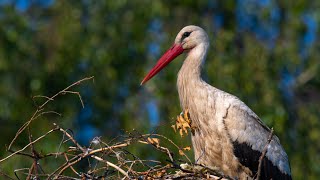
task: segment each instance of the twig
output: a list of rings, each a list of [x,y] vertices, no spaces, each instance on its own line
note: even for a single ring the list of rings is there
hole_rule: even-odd
[[[6,174],[1,171],[0,172],[0,176],[3,176],[7,178],[8,179],[14,180],[15,179]]]
[[[157,149],[161,151],[166,153],[172,162],[174,161],[172,155],[171,156],[172,152],[167,148],[163,147],[159,145],[154,144],[149,141],[145,140],[138,140],[139,143],[145,144],[149,144],[156,148]]]
[[[25,146],[21,149],[15,152],[0,160],[0,163],[8,159],[14,155],[19,153],[23,151],[31,145],[35,143],[45,137],[49,134],[59,129],[55,128],[53,129],[52,129],[43,135],[39,137]]]
[[[69,89],[74,86],[78,85],[84,81],[90,80],[95,78],[93,77],[95,76],[90,76],[92,77],[87,77],[80,80],[70,85],[56,94],[49,98],[49,100],[48,100],[41,105],[40,104],[39,109],[42,109],[50,100],[55,98],[59,95],[64,93]]]
[[[25,156],[32,158],[33,158],[33,155],[23,152],[18,152],[15,154]],[[9,152],[14,153],[16,152],[12,150],[8,150],[10,151]]]
[[[25,123],[17,132],[15,136],[11,142],[8,147],[8,150],[10,150],[12,145],[15,141],[17,138],[33,120],[37,119],[40,116],[44,114],[41,114],[37,115],[42,111],[46,104],[50,103],[49,102],[54,100],[58,95],[66,93],[72,87],[78,85],[84,81],[90,80],[92,79],[93,81],[94,76],[90,76],[92,77],[87,77],[80,80],[70,85],[57,93],[51,97],[43,96],[33,96],[36,97],[44,97],[47,99],[43,104],[39,106],[30,119],[30,120]],[[83,107],[83,102],[79,93],[78,95]],[[75,93],[74,91],[73,93]]]
[[[61,114],[57,112],[53,111],[44,111],[46,112],[42,112],[37,115],[34,119],[40,118],[39,117],[44,115],[47,114],[54,114],[60,116],[61,116]]]
[[[32,116],[29,121],[28,121],[20,127],[15,136],[11,142],[8,147],[8,150],[11,150],[11,147],[13,143],[14,143],[17,138],[24,130],[31,122],[40,111],[42,111],[41,109],[37,109]]]
[[[28,170],[29,172],[29,168],[22,168],[18,169],[15,169],[14,172],[15,175],[18,180],[20,180],[20,179],[17,173],[20,171]]]
[[[272,139],[274,130],[275,129],[271,128],[271,131],[268,138],[267,143],[264,148],[262,153],[259,159],[259,163],[258,167],[257,178],[255,179],[259,180],[261,175],[261,168],[263,159],[265,156],[267,152],[268,148],[269,145]]]
[[[62,91],[62,93],[67,93],[79,95],[78,96],[82,106],[82,108],[84,108],[84,104],[83,101],[79,92],[71,91],[69,91],[65,90],[67,91]]]
[[[43,115],[48,114],[55,114],[60,116],[62,115],[54,111],[50,111],[40,112],[44,109],[37,109],[30,119],[30,120],[25,123],[25,124],[21,126],[19,130],[17,132],[15,136],[11,142],[7,149],[8,149],[9,152],[11,149],[12,144],[14,143],[17,138],[25,129],[26,128],[29,126],[32,121]]]
[[[57,124],[53,123],[56,128],[57,128],[67,136],[83,153],[85,150],[80,144],[79,146],[78,142],[72,137],[74,136],[72,136],[65,130],[59,127]]]
[[[55,170],[55,171],[50,174],[47,179],[52,179],[52,176],[58,172],[60,169],[59,175],[58,173],[57,177],[66,169],[70,166],[71,166],[82,160],[82,158],[80,158],[77,156],[74,157],[68,161],[66,162]],[[68,163],[72,161],[73,161],[72,163]]]
[[[31,166],[31,168],[29,168],[28,174],[26,178],[28,180],[30,180],[32,175],[32,172],[36,170],[34,170],[35,166],[35,163],[33,162]],[[37,177],[36,175],[35,178]]]
[[[81,176],[71,165],[70,167],[71,169],[76,175]],[[66,154],[64,152],[64,156],[67,161],[69,161],[69,160]]]
[[[91,150],[88,154],[88,155],[92,155],[98,152],[108,151],[113,149],[125,147],[129,145],[129,143],[122,143],[124,144],[120,144],[108,147],[98,148],[100,149]]]
[[[35,151],[34,146],[35,145],[31,144],[30,147],[32,154],[33,158],[33,162],[31,168],[29,170],[28,175],[26,179],[29,180],[31,179],[32,173],[34,170],[36,179],[37,177],[37,159]],[[27,129],[29,141],[31,143],[32,141],[32,134],[30,132],[30,127],[29,125]]]
[[[50,101],[51,101],[55,100],[47,96],[41,95],[36,95],[32,97],[32,99],[39,98],[44,98]]]
[[[91,157],[99,161],[103,162],[119,171],[121,173],[129,179],[130,179],[129,175],[122,169],[114,164],[99,157],[94,155],[91,155]]]
[[[155,136],[160,137],[165,139],[171,143],[173,145],[179,150],[181,150],[181,148],[170,139],[167,137],[163,135],[159,134],[146,134],[143,136]],[[192,163],[188,156],[184,153],[183,156],[185,156],[185,158],[190,162],[188,163]]]

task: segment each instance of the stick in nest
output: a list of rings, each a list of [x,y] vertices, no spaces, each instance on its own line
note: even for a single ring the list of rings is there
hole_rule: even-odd
[[[261,175],[261,170],[262,162],[267,152],[268,148],[269,145],[272,139],[274,130],[273,129],[272,127],[271,130],[271,131],[268,138],[267,143],[264,148],[262,153],[259,159],[259,163],[258,167],[257,178],[255,179],[259,180]]]
[[[58,96],[62,94],[70,93],[73,94],[77,94],[80,99],[80,101],[83,107],[83,102],[79,92],[69,91],[69,89],[77,85],[78,85],[84,81],[91,80],[93,80],[94,76],[90,76],[92,77],[87,77],[80,80],[72,84],[60,91],[54,95],[50,97],[44,96],[34,96],[33,99],[37,97],[45,97],[46,101],[44,103],[37,107],[37,109],[30,119],[18,130],[15,136],[9,145],[7,149],[7,150],[11,150],[11,148],[13,144],[21,133],[29,126],[31,122],[44,114],[48,113],[52,113],[60,115],[60,114],[53,111],[49,111],[43,112],[44,107],[51,101],[52,101]]]

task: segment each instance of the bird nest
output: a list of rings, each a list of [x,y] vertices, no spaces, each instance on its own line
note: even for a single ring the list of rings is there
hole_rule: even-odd
[[[3,168],[14,157],[19,156],[26,162],[32,162],[30,167],[21,167],[12,169],[14,175],[9,175],[10,172],[5,172],[0,168],[0,175],[7,179],[109,179],[209,179],[231,179],[225,176],[216,169],[214,169],[193,163],[185,153],[191,149],[189,146],[181,148],[170,139],[164,135],[158,134],[142,134],[136,131],[128,132],[110,142],[105,142],[103,137],[95,137],[87,147],[79,143],[74,137],[72,131],[61,126],[55,123],[52,124],[51,129],[36,137],[33,134],[31,128],[33,122],[48,114],[61,115],[54,111],[47,110],[47,105],[52,102],[59,96],[69,94],[75,94],[79,97],[80,103],[84,106],[80,93],[76,91],[70,90],[75,86],[77,86],[85,81],[93,80],[93,76],[79,80],[50,97],[44,96],[35,96],[32,98],[45,98],[44,103],[38,106],[30,119],[25,122],[17,132],[10,144],[6,147],[8,154],[0,160],[0,164]],[[141,145],[154,148],[159,153],[164,154],[164,160],[150,159],[142,159],[129,150]],[[171,127],[183,137],[192,129],[191,122],[187,111],[177,117],[176,123]],[[43,149],[37,144],[41,141],[48,139],[51,134],[62,137],[61,141],[56,146],[52,152],[43,153]],[[16,140],[26,134],[29,141],[20,149],[15,149]],[[84,161],[88,162],[85,168],[79,168]],[[46,168],[53,162],[57,168]]]

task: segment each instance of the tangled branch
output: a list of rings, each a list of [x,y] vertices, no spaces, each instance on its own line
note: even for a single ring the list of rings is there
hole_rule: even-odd
[[[14,170],[13,172],[17,179],[22,179],[18,176],[23,176],[23,179],[56,179],[102,179],[106,178],[117,179],[159,179],[166,178],[177,179],[181,178],[188,179],[196,179],[209,178],[214,179],[229,178],[209,168],[199,165],[193,164],[190,159],[184,152],[191,148],[183,148],[174,143],[174,141],[163,135],[154,133],[152,134],[142,134],[136,131],[128,132],[116,141],[107,143],[101,137],[97,137],[92,140],[89,147],[80,144],[73,136],[70,130],[62,127],[55,123],[51,129],[45,132],[40,136],[34,138],[31,129],[33,122],[40,117],[50,114],[61,116],[58,112],[47,109],[47,105],[53,102],[59,96],[67,94],[76,94],[83,108],[84,104],[80,93],[71,89],[87,80],[93,80],[93,77],[87,77],[76,82],[67,87],[50,97],[41,95],[33,96],[33,99],[40,98],[46,100],[40,105],[36,105],[36,109],[29,120],[26,121],[19,129],[7,148],[9,155],[0,159],[0,165],[5,163],[13,157],[18,155],[27,160],[31,160],[33,164],[28,168],[23,167]],[[139,144],[154,148],[156,152],[163,154],[168,159],[163,161],[142,159],[127,149],[134,147]],[[51,134],[58,136],[62,136],[62,140],[57,143],[57,151],[42,153],[41,145],[35,146],[47,138]],[[13,147],[16,141],[26,129],[29,142],[20,149],[14,151]],[[49,171],[43,161],[53,157],[58,165],[54,170]],[[87,170],[80,169],[78,165],[84,162],[89,162]],[[16,179],[5,173],[0,170],[0,175],[8,179]],[[56,142],[49,142],[53,144]]]

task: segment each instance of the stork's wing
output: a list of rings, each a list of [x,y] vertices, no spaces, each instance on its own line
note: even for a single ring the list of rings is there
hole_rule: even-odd
[[[270,130],[259,118],[252,110],[241,101],[237,98],[233,96],[228,100],[231,100],[226,116],[224,118],[224,123],[225,125],[234,147],[234,154],[239,160],[241,164],[247,167],[255,174],[257,173],[258,169],[259,159],[264,149],[268,142],[268,138],[270,135]],[[279,139],[274,135],[268,147],[267,151],[266,156],[263,161],[260,179],[291,179],[290,168],[287,155],[284,150],[280,143]]]

